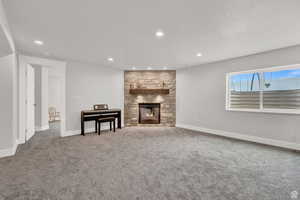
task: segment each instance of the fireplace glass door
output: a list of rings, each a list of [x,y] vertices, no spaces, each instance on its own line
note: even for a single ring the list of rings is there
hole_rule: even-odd
[[[139,106],[139,123],[142,124],[160,124],[160,104],[158,103],[140,103]]]

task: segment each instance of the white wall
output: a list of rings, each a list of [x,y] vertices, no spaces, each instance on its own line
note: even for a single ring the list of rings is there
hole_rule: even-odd
[[[51,107],[55,107],[57,112],[60,112],[61,110],[61,81],[62,81],[60,77],[54,76],[49,76],[49,81],[48,88],[49,86],[48,95],[49,99],[48,104],[48,108]]]
[[[47,129],[49,128],[48,111],[48,87],[48,68],[44,66],[42,66],[42,70],[41,77],[42,75],[41,81],[42,85],[41,94],[42,103],[41,108],[41,124],[40,128],[43,130]]]
[[[124,93],[123,89],[124,81],[124,75],[122,70],[113,69],[109,66],[105,67],[94,65],[83,64],[83,63],[70,62],[67,63],[66,82],[66,99],[67,113],[66,118],[67,126],[67,130],[72,131],[80,131],[80,114],[81,110],[91,109],[94,104],[108,104],[110,108],[121,108],[123,111],[124,99]],[[87,124],[86,127],[93,127],[95,124]]]
[[[215,63],[201,65],[185,69],[177,70],[177,126],[192,126],[241,134],[247,136],[251,136],[300,144],[299,124],[300,120],[300,115],[275,114],[240,112],[225,111],[226,73],[268,67],[300,63],[300,46],[296,46],[245,57],[238,58]]]
[[[35,130],[38,131],[45,130],[49,128],[48,117],[48,68],[43,66],[37,65],[33,65],[35,72],[35,105],[36,103],[35,110]]]
[[[14,41],[11,33],[2,2],[2,0],[0,0],[0,29],[1,34],[0,39],[0,50],[1,54],[0,63],[0,102],[1,100],[0,109],[0,125],[1,129],[0,140],[0,157],[14,155],[17,147],[17,134],[19,122],[18,119],[19,109],[17,100],[18,98],[18,73],[19,73],[16,54]],[[7,53],[11,53],[11,55],[5,54]],[[10,49],[8,49],[8,44]]]
[[[1,100],[0,107],[1,112],[0,113],[0,125],[1,129],[0,140],[0,157],[5,156],[13,155],[15,150],[17,135],[17,103],[16,98],[17,100],[17,85],[16,80],[17,67],[15,61],[15,55],[14,54],[7,56],[0,58],[0,99]]]
[[[42,107],[42,98],[41,94],[42,88],[42,73],[41,66],[36,66],[32,65],[34,68],[34,76],[35,84],[34,82],[35,90],[34,92],[35,94],[35,114],[34,118],[35,122],[35,129],[37,129],[37,127],[41,127],[41,123],[42,113],[41,111]]]
[[[12,126],[13,114],[13,110],[12,112],[13,105],[12,103],[13,95],[12,68],[12,57],[10,56],[0,57],[0,76],[1,74],[0,81],[0,97],[1,101],[0,106],[1,113],[0,114],[1,131],[0,138],[0,149],[5,149],[11,147],[13,144]]]

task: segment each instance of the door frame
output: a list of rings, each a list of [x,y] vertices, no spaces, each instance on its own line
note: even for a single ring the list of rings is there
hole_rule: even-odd
[[[25,131],[25,141],[27,141],[31,139],[31,137],[33,137],[36,131],[35,130],[35,92],[35,72],[34,68],[31,64],[27,64],[26,67],[27,72],[26,75],[26,130],[28,131]],[[29,112],[31,112],[33,115],[33,122],[32,131],[29,127],[29,122],[30,116]],[[32,86],[34,87],[30,89],[30,90],[34,90],[33,91],[32,97],[29,93],[29,83],[30,83],[29,78],[32,79],[31,82]],[[32,68],[32,77],[29,77],[29,68]],[[32,103],[32,104],[30,109],[34,109],[30,111],[29,107],[30,103]],[[30,96],[32,98],[33,102],[31,102],[29,100]]]
[[[60,72],[62,78],[61,85],[62,91],[61,99],[62,97],[61,120],[60,135],[61,137],[65,136],[66,130],[66,62],[61,61],[42,58],[23,55],[19,55],[18,57],[19,65],[19,125],[18,144],[22,144],[25,143],[26,119],[27,119],[26,108],[26,78],[27,64],[44,66],[50,68],[54,68]]]

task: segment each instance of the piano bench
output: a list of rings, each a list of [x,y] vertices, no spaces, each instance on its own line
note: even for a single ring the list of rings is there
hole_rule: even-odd
[[[98,135],[100,135],[101,127],[101,123],[109,122],[110,124],[110,131],[112,131],[112,122],[113,124],[113,130],[115,133],[115,117],[107,117],[105,118],[100,118],[97,120],[98,126]]]

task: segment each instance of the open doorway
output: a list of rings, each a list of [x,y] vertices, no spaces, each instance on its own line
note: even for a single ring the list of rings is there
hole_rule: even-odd
[[[59,61],[27,56],[19,56],[19,88],[20,86],[19,95],[19,104],[20,110],[18,143],[22,144],[29,140],[34,135],[38,133],[54,133],[51,135],[60,136],[64,136],[65,130],[65,77],[66,63]]]
[[[62,91],[61,87],[63,79],[63,78],[59,72],[55,69],[50,68],[52,69],[49,69],[48,86],[48,119],[50,132],[54,135],[58,135],[56,134],[59,133],[61,125],[61,121],[62,103]]]
[[[26,141],[30,140],[34,134],[46,134],[51,137],[60,136],[60,111],[62,106],[61,89],[61,80],[59,76],[53,76],[55,69],[49,68],[47,66],[28,64],[27,67],[27,77],[26,75],[27,83],[27,95],[26,110],[27,116]]]

